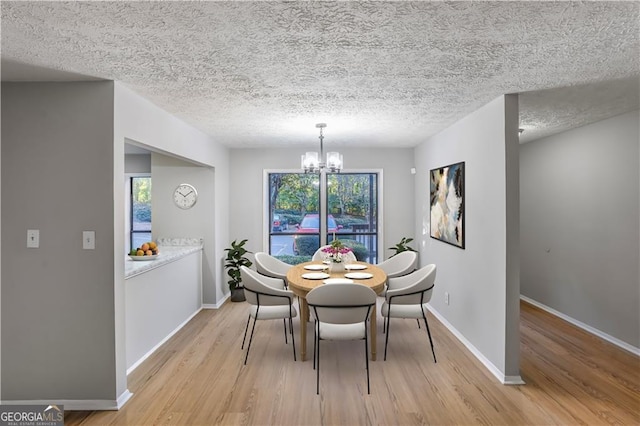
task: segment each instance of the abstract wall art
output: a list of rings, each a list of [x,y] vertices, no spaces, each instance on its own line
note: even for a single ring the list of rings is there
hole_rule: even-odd
[[[464,196],[465,162],[461,162],[430,170],[430,237],[461,248],[465,249],[464,220]]]

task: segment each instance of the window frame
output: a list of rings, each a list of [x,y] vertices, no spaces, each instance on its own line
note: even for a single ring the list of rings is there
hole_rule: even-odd
[[[134,178],[147,178],[152,179],[151,173],[126,173],[125,176],[126,180],[125,184],[126,186],[125,190],[127,195],[126,210],[128,212],[126,216],[126,224],[125,228],[127,231],[126,239],[127,243],[127,254],[133,247],[133,240],[134,234],[149,233],[153,236],[152,230],[153,228],[153,218],[151,222],[152,226],[151,231],[141,231],[133,229],[133,187],[132,183]]]
[[[380,261],[380,257],[384,252],[384,206],[383,202],[384,198],[384,177],[383,169],[367,169],[346,169],[342,170],[342,174],[377,174],[377,221],[377,248],[378,262]],[[285,174],[289,173],[296,174],[305,173],[299,169],[263,169],[263,200],[262,207],[263,213],[262,224],[262,235],[263,239],[262,246],[263,251],[269,253],[271,230],[271,221],[269,209],[270,197],[270,180],[269,175],[276,173]],[[327,183],[327,173],[320,173],[319,213],[320,219],[320,241],[326,241],[329,236],[327,232],[327,203],[328,203],[326,187]]]

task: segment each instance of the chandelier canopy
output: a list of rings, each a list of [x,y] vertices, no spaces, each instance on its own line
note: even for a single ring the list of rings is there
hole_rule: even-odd
[[[323,134],[323,129],[327,126],[326,123],[318,123],[315,127],[320,129],[320,133],[319,137],[320,143],[320,152],[306,152],[301,159],[301,166],[305,173],[318,173],[324,170],[333,173],[339,173],[343,167],[343,158],[341,154],[337,152],[328,152],[326,155],[326,162],[323,162],[324,153],[323,144],[324,137]]]

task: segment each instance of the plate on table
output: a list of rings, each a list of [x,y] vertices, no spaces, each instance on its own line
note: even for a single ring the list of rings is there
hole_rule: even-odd
[[[325,284],[352,284],[354,281],[352,279],[342,278],[328,278],[330,279],[326,279],[322,282]]]
[[[350,270],[362,270],[367,268],[367,266],[366,265],[358,264],[347,264],[346,266],[345,264],[345,269]]]
[[[130,258],[134,261],[146,261],[155,260],[160,255],[151,255],[139,256],[129,255]]]
[[[330,276],[329,274],[322,272],[310,272],[312,273],[307,273],[301,274],[302,278],[314,280],[317,280],[329,278]]]
[[[372,278],[374,274],[363,272],[351,272],[345,274],[345,277],[353,279],[365,279]]]
[[[306,265],[305,264],[304,269],[308,270],[319,271],[321,271],[326,269],[330,266],[323,264],[311,264],[310,265]]]

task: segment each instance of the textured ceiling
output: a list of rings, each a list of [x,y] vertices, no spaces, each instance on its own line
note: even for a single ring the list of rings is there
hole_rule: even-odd
[[[329,123],[325,133],[327,146],[414,146],[503,93],[521,93],[521,141],[527,141],[632,110],[638,109],[640,64],[640,2],[178,2],[1,2],[2,80],[76,80],[82,76],[119,81],[161,107],[206,132],[221,143],[235,147],[286,146],[317,143],[316,122]]]

